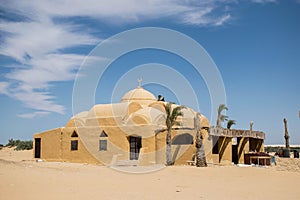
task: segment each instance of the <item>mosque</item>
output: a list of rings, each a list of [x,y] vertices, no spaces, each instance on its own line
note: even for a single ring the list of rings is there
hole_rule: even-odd
[[[74,116],[66,123],[65,127],[57,128],[43,132],[34,135],[34,158],[48,161],[91,163],[102,165],[140,165],[165,164],[166,160],[165,156],[166,148],[166,135],[164,101],[157,100],[153,94],[139,86],[136,88],[126,93],[122,98],[120,103],[110,104],[101,104],[95,105],[88,111],[82,112]],[[243,159],[244,153],[250,151],[251,146],[258,151],[263,150],[264,133],[260,132],[234,131],[219,131],[213,128],[212,134],[209,134],[210,124],[207,118],[202,114],[200,120],[201,132],[204,138],[203,143],[205,148],[206,158],[208,163],[219,163],[228,164],[233,162],[243,163]],[[194,120],[196,113],[193,109],[187,107],[182,110],[184,116],[176,118],[181,124],[172,128],[172,153],[174,164],[179,165],[190,163],[196,151],[195,144],[195,136],[196,134]]]

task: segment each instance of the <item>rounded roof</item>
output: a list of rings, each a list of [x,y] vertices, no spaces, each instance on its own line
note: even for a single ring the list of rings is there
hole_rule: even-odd
[[[202,127],[210,128],[208,127],[210,127],[210,123],[208,119],[203,115],[201,113],[201,118],[200,123]]]
[[[156,101],[156,99],[154,95],[148,91],[139,86],[139,87],[128,92],[123,96],[121,101],[123,102],[126,101],[140,101],[138,100],[145,101],[143,100],[152,101]]]

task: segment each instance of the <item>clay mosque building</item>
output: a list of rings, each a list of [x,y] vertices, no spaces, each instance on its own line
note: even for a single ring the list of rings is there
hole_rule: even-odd
[[[127,164],[142,165],[165,164],[166,140],[164,101],[157,100],[153,94],[139,86],[136,88],[126,93],[122,98],[120,103],[110,104],[101,104],[95,105],[88,111],[79,113],[71,118],[64,127],[57,128],[43,132],[34,135],[34,158],[49,161],[90,163],[102,165],[116,165]],[[234,131],[225,129],[222,131],[213,131],[209,134],[210,124],[207,118],[201,114],[200,123],[207,163],[223,164],[240,163],[244,163],[244,153],[252,150],[259,151],[263,150],[264,133],[260,132],[238,130]],[[196,113],[193,109],[187,107],[182,110],[184,116],[176,118],[180,122],[180,126],[173,126],[172,133],[172,152],[173,160],[175,165],[180,165],[189,163],[192,159],[196,151],[195,144],[195,137],[196,133],[194,121]]]

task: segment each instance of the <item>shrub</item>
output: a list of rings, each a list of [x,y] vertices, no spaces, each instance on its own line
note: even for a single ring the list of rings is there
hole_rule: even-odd
[[[9,147],[13,147],[18,145],[21,141],[19,140],[10,139],[8,142],[9,143],[5,146]]]
[[[6,145],[7,147],[11,147],[15,146],[15,141],[12,139],[10,139]]]
[[[29,141],[20,141],[17,145],[16,149],[14,149],[18,151],[21,150],[29,150],[33,149],[33,143],[30,139]]]
[[[10,147],[16,147],[15,151],[16,150],[29,150],[33,148],[33,142],[31,140],[27,141],[24,141],[11,139],[7,142],[9,143],[5,146]]]

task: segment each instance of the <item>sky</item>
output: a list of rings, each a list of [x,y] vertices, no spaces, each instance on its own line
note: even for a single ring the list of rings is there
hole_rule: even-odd
[[[248,130],[250,121],[254,122],[253,129],[264,131],[266,135],[266,144],[284,144],[284,127],[282,118],[287,117],[291,144],[300,144],[300,77],[300,0],[294,0],[177,0],[149,0],[141,1],[135,0],[109,1],[89,0],[81,1],[33,0],[29,1],[7,0],[0,0],[0,144],[6,144],[9,138],[28,140],[36,133],[58,127],[63,127],[74,113],[73,106],[74,84],[86,60],[92,61],[89,65],[98,69],[104,69],[105,56],[91,57],[97,47],[116,35],[135,28],[157,27],[175,31],[185,35],[201,45],[213,61],[219,72],[226,94],[227,115],[237,123],[232,128]],[[163,94],[166,100],[184,104],[204,114],[210,119],[213,126],[216,122],[212,112],[211,92],[204,77],[196,73],[191,62],[173,53],[159,49],[146,48],[129,52],[112,61],[97,83],[93,104],[117,103],[124,94],[138,85],[137,79],[143,78],[142,86],[156,95]],[[111,44],[118,48],[119,42],[111,40]],[[174,46],[180,44],[174,41]],[[190,99],[197,99],[196,103]]]

